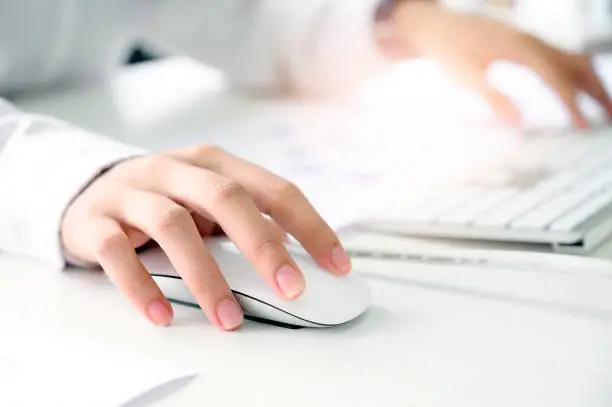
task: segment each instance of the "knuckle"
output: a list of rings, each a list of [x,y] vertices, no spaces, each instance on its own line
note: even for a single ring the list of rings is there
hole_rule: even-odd
[[[169,163],[170,159],[161,155],[152,155],[135,159],[131,163],[134,167],[132,168],[134,173],[141,174],[149,175],[159,171],[161,168],[165,168]]]
[[[202,144],[191,148],[191,153],[196,156],[201,157],[207,157],[214,156],[220,153],[221,149],[218,147],[214,145],[210,144]]]
[[[215,203],[220,204],[227,204],[227,203],[242,199],[248,195],[248,194],[244,187],[238,183],[234,181],[224,181],[226,182],[221,182],[216,185],[213,199]]]
[[[222,166],[222,156],[223,150],[215,145],[209,144],[202,144],[188,149],[186,153],[187,160],[202,165],[213,171],[218,171]]]
[[[593,60],[591,56],[587,54],[578,53],[578,54],[573,55],[569,54],[569,56],[570,60],[583,68],[590,69],[593,67]]]
[[[104,234],[98,238],[95,242],[94,247],[94,251],[97,258],[101,258],[103,259],[112,256],[122,249],[126,242],[126,238],[120,231],[115,231]]]
[[[293,183],[284,179],[282,179],[275,182],[272,186],[272,199],[273,205],[278,206],[289,206],[296,201],[304,198],[302,191]]]
[[[275,255],[281,252],[284,248],[282,241],[277,237],[270,236],[261,240],[256,244],[255,249],[255,254],[262,257],[271,255]]]
[[[153,229],[159,232],[164,232],[172,229],[178,226],[183,225],[191,219],[191,216],[185,208],[175,204],[165,204],[154,211],[152,218],[152,225]]]

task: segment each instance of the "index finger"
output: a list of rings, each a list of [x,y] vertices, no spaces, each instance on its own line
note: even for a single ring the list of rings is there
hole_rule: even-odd
[[[351,271],[351,262],[335,233],[311,204],[296,185],[265,169],[233,155],[213,146],[203,146],[171,153],[176,157],[195,165],[215,172],[239,183],[246,189],[259,209],[270,216],[285,230],[299,241],[318,264],[335,274],[342,275]]]
[[[160,195],[138,190],[122,191],[122,205],[109,208],[109,214],[121,222],[141,230],[157,242],[167,255],[174,268],[176,269],[191,291],[209,320],[224,330],[233,330],[242,324],[242,312],[212,255],[205,247],[195,224],[187,210],[169,199]]]
[[[572,76],[566,72],[566,67],[560,67],[554,62],[554,57],[546,53],[535,53],[534,57],[530,60],[529,66],[545,81],[549,84],[554,92],[558,95],[570,114],[572,121],[578,128],[582,129],[587,128],[589,124],[580,110],[577,103],[577,96],[579,92],[578,86],[573,80]]]
[[[612,98],[589,62],[586,67],[580,70],[576,73],[579,77],[575,79],[581,83],[585,91],[599,103],[604,108],[609,119],[612,119]]]

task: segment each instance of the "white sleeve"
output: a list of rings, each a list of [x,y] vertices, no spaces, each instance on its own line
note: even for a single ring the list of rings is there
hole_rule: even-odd
[[[0,250],[36,258],[58,268],[63,268],[67,261],[63,254],[60,233],[61,223],[65,210],[71,202],[98,174],[119,161],[145,153],[140,149],[113,141],[53,118],[33,115],[22,112],[0,98]]]
[[[344,94],[368,76],[385,67],[389,63],[377,45],[373,31],[375,9],[381,0],[144,0],[154,4],[144,16],[143,35],[170,50],[185,53],[205,63],[218,67],[239,87],[257,90],[298,93],[310,96],[323,96]]]

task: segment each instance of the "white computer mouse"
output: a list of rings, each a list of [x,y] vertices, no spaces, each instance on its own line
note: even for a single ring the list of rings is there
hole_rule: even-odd
[[[246,317],[255,320],[294,327],[332,327],[347,323],[362,315],[369,308],[371,301],[370,288],[366,281],[355,272],[343,277],[336,277],[320,267],[307,255],[293,253],[293,257],[305,276],[307,288],[300,298],[290,301],[279,298],[232,243],[225,239],[207,239],[205,243],[217,262],[222,273],[243,309]],[[168,258],[160,248],[156,247],[140,253],[141,260],[166,297],[172,301],[198,307],[197,302],[186,285],[171,264]]]

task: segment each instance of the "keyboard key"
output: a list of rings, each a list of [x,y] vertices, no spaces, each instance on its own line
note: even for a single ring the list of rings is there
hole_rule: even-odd
[[[537,190],[552,192],[559,192],[565,190],[578,183],[582,183],[585,177],[588,177],[595,172],[602,171],[609,171],[610,166],[612,163],[612,154],[606,153],[605,155],[597,157],[573,168],[559,174],[547,180],[536,187]]]
[[[608,154],[612,149],[612,138],[608,137],[599,137],[587,138],[582,133],[573,138],[573,143],[564,145],[555,146],[555,153],[561,153],[556,157],[552,159],[558,163],[560,168],[570,171],[575,170],[576,165],[586,162],[591,161],[597,157]]]
[[[466,225],[479,215],[493,208],[503,202],[509,199],[512,195],[516,194],[516,190],[508,189],[501,189],[499,190],[487,191],[474,197],[473,199],[438,219],[437,222],[443,224]]]
[[[439,196],[436,200],[426,206],[402,215],[401,219],[408,222],[432,222],[457,207],[482,193],[481,190],[474,188],[465,188],[448,194]]]
[[[380,217],[387,219],[404,219],[414,213],[420,213],[437,201],[439,197],[439,193],[424,193],[426,194],[415,192],[407,194],[410,196],[397,198],[399,194],[395,193],[387,198],[386,194],[382,202],[386,202],[380,212]]]
[[[535,209],[525,214],[518,219],[512,222],[510,226],[514,229],[545,229],[554,221],[579,205],[588,199],[589,193],[575,193],[578,191],[571,191],[555,197],[539,206]]]
[[[602,190],[607,187],[612,185],[612,165],[609,165],[604,168],[598,169],[593,171],[580,180],[578,188],[571,188],[574,189],[578,189],[585,190],[593,192]]]
[[[539,206],[543,200],[549,197],[550,193],[539,191],[528,191],[530,192],[521,193],[512,198],[490,211],[484,213],[479,216],[472,222],[472,226],[481,227],[504,228],[511,222],[530,210]]]
[[[577,229],[598,213],[612,204],[612,190],[606,190],[592,197],[586,202],[580,205],[557,220],[550,226],[550,230],[555,231],[571,231]]]

